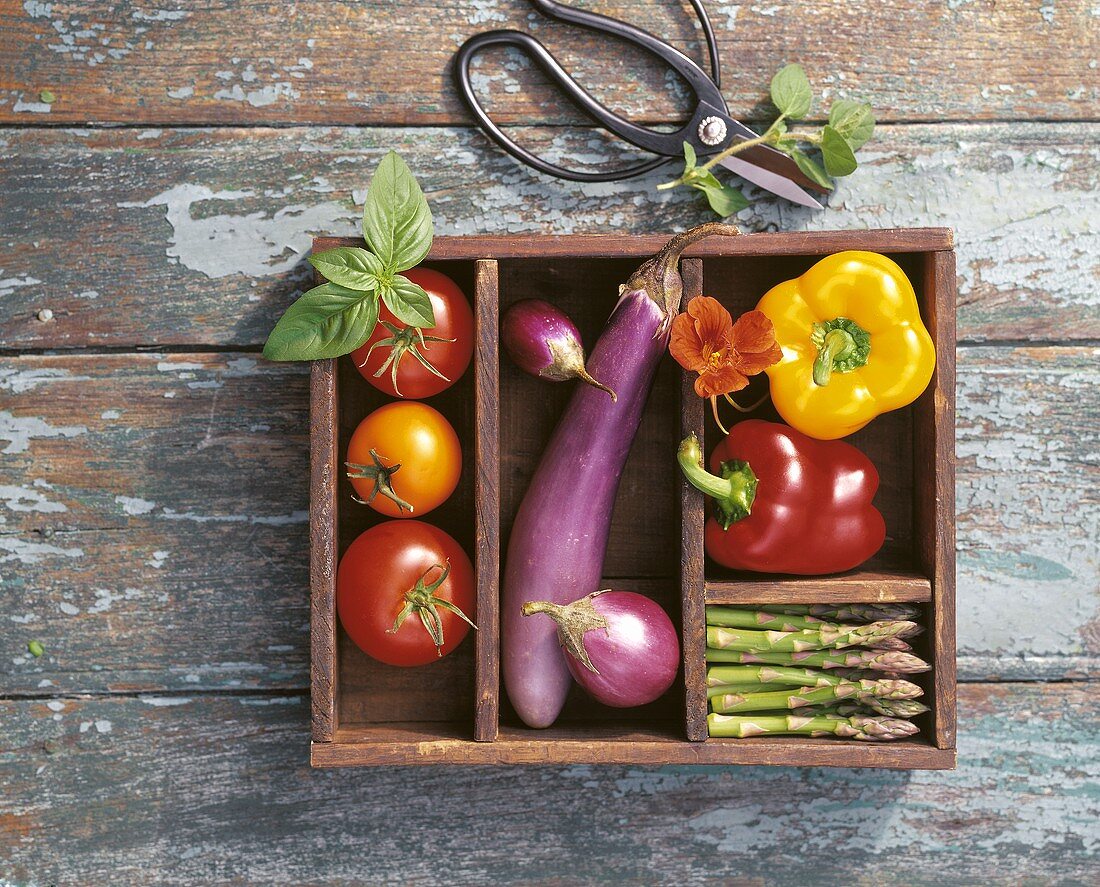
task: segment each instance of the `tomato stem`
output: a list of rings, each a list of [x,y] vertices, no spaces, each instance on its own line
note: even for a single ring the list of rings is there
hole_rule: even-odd
[[[397,396],[401,397],[397,380],[397,374],[400,362],[405,355],[409,354],[434,375],[447,382],[451,381],[427,360],[419,349],[427,347],[426,342],[454,343],[456,339],[425,335],[421,328],[412,326],[399,328],[394,324],[384,320],[378,321],[389,331],[391,335],[374,343],[367,352],[359,369],[364,367],[375,349],[381,346],[391,348],[390,353],[377,371],[373,374],[374,378],[380,378],[388,368],[391,372],[391,382]]]
[[[415,510],[412,505],[399,497],[393,488],[391,478],[401,467],[400,463],[389,466],[385,465],[376,451],[371,448],[370,453],[374,463],[370,465],[349,462],[345,462],[348,479],[366,479],[374,481],[374,486],[369,496],[364,500],[353,493],[353,499],[361,504],[370,505],[379,492],[391,500],[397,505],[399,512],[407,510],[411,513]]]
[[[428,632],[437,648],[437,655],[442,658],[444,641],[442,621],[436,607],[440,607],[455,614],[477,631],[477,626],[453,603],[436,595],[436,591],[446,580],[450,571],[450,561],[448,558],[445,566],[437,564],[430,567],[404,595],[404,603],[388,633],[395,634],[409,616],[415,613]],[[439,577],[430,584],[425,584],[426,577],[435,569],[442,571]]]

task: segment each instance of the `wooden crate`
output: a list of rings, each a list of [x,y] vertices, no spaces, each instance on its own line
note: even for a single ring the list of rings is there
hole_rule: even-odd
[[[312,765],[321,767],[433,763],[760,764],[945,769],[955,764],[954,539],[954,257],[949,229],[759,234],[707,240],[687,252],[682,264],[686,300],[704,292],[723,301],[735,315],[751,308],[770,285],[800,274],[821,256],[846,249],[866,249],[891,255],[911,277],[937,348],[939,365],[930,387],[912,406],[880,417],[850,439],[877,464],[883,482],[876,502],[887,518],[889,540],[882,554],[857,571],[821,579],[730,575],[708,563],[703,554],[704,497],[683,481],[673,455],[683,432],[696,431],[713,447],[715,433],[688,379],[670,359],[663,362],[622,479],[604,569],[604,586],[640,591],[659,601],[683,630],[683,677],[660,701],[634,710],[612,710],[594,703],[575,688],[557,724],[540,732],[522,727],[501,692],[499,665],[499,576],[509,527],[545,444],[571,393],[572,384],[552,385],[524,374],[498,355],[499,312],[521,298],[542,297],[558,303],[575,319],[588,346],[594,342],[615,302],[618,284],[668,240],[666,236],[509,236],[437,238],[427,262],[455,279],[474,300],[477,342],[472,368],[458,384],[429,402],[450,418],[465,445],[463,479],[453,498],[424,518],[453,534],[473,556],[478,579],[477,632],[440,663],[405,670],[377,663],[362,654],[341,630],[335,612],[335,575],[339,556],[358,534],[383,518],[353,501],[341,466],[350,434],[364,415],[388,399],[361,380],[348,359],[318,361],[313,366],[311,411]],[[925,682],[932,711],[919,721],[922,732],[911,740],[880,744],[834,739],[768,738],[708,739],[705,724],[705,602],[919,601],[927,605],[922,654],[935,664]],[[318,237],[314,252],[357,241]]]

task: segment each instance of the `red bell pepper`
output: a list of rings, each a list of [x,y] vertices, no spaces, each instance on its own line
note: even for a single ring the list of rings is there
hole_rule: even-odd
[[[715,513],[705,527],[705,551],[714,561],[728,568],[761,572],[818,575],[844,571],[858,566],[878,551],[885,539],[885,521],[871,502],[880,482],[876,468],[864,454],[848,443],[833,440],[819,441],[785,425],[758,420],[749,420],[738,423],[710,455],[711,474],[704,469],[698,440],[692,434],[680,444],[678,458],[687,480],[714,500]]]

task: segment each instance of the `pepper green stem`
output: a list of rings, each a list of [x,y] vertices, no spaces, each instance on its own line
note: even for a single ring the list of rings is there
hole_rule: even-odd
[[[827,334],[824,341],[824,346],[819,352],[818,356],[813,365],[813,378],[816,385],[821,386],[827,385],[830,380],[834,362],[849,355],[854,351],[855,345],[853,338],[845,331],[838,329]]]
[[[733,524],[749,516],[756,496],[758,480],[749,463],[739,460],[730,460],[721,464],[721,476],[716,476],[706,471],[698,438],[693,433],[682,441],[678,450],[677,459],[686,478],[692,485],[712,498],[716,507],[716,516],[725,531]]]
[[[829,321],[814,324],[811,334],[811,342],[817,346],[818,354],[813,366],[813,382],[819,386],[827,386],[833,372],[845,373],[864,366],[867,362],[870,350],[870,335],[860,326],[849,318],[838,317]]]

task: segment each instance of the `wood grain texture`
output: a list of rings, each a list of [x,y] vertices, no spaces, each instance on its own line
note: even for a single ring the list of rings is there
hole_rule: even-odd
[[[931,584],[928,578],[911,568],[896,568],[886,565],[879,566],[872,562],[860,569],[839,575],[812,578],[802,577],[774,577],[747,574],[733,579],[712,579],[705,583],[706,602],[711,604],[778,603],[916,602],[924,602],[931,599]]]
[[[583,186],[535,176],[492,149],[480,134],[467,129],[225,129],[210,130],[0,130],[0,185],[5,196],[2,218],[5,248],[0,279],[0,341],[6,349],[155,346],[259,346],[279,315],[311,278],[305,258],[313,233],[356,234],[363,194],[373,168],[386,150],[394,147],[407,159],[427,191],[439,233],[532,232],[661,232],[682,229],[709,218],[703,199],[694,192],[656,193],[662,173],[618,184]],[[762,198],[736,219],[748,231],[944,225],[956,230],[959,261],[959,335],[962,340],[1094,341],[1100,337],[1093,282],[1100,273],[1100,170],[1090,149],[1100,140],[1100,125],[880,126],[857,173],[842,183],[821,213]],[[589,165],[601,147],[593,132],[533,129],[521,134],[531,145]],[[77,262],[60,260],[74,243],[95,243]],[[42,323],[36,314],[48,306],[55,319]]]
[[[578,726],[559,726],[535,732],[519,727],[506,728],[492,743],[478,743],[437,730],[437,724],[409,725],[388,724],[383,728],[366,727],[338,731],[333,742],[313,742],[310,763],[317,768],[446,765],[463,767],[489,765],[635,765],[643,767],[678,765],[798,766],[922,770],[948,770],[956,768],[956,750],[937,748],[923,741],[907,740],[885,743],[869,743],[788,737],[766,737],[744,740],[709,739],[705,742],[683,742],[681,724],[624,728],[596,722]]]
[[[310,659],[312,718],[312,740],[329,741],[338,725],[336,701],[339,690],[336,605],[337,533],[339,513],[337,468],[341,462],[337,437],[339,408],[335,360],[324,360],[311,363],[309,418],[310,422],[310,476],[309,491],[310,513]]]
[[[705,521],[704,500],[685,478],[680,477],[681,542],[681,567],[682,653],[684,665],[686,738],[694,743],[707,739],[707,718],[708,708],[705,687],[705,615],[703,529]],[[680,376],[680,439],[692,434],[702,441],[704,421],[704,402],[694,391],[694,374],[681,371]],[[695,298],[703,295],[703,268],[700,260],[686,259],[681,263],[684,286],[684,309]]]
[[[0,659],[0,681],[9,693],[304,687],[308,680],[307,478],[308,376],[304,367],[270,364],[251,355],[223,354],[25,356],[0,360],[0,582],[0,647],[13,653]],[[960,674],[966,679],[1080,676],[1097,672],[1100,573],[1094,544],[1100,513],[1097,449],[1100,411],[1090,393],[1100,385],[1096,348],[964,348],[958,354],[958,591]],[[645,473],[659,466],[637,465],[624,476],[623,490],[641,496],[652,487]],[[670,487],[666,534],[675,539],[678,525],[678,487]],[[1057,621],[1038,620],[1019,602],[1037,600],[1062,615]],[[33,638],[45,644],[47,655],[36,661],[22,651]],[[679,422],[670,412],[667,438],[674,441]],[[626,548],[618,553],[621,578],[631,556]]]
[[[956,564],[955,485],[956,479],[955,432],[956,406],[954,299],[956,263],[952,252],[926,253],[921,308],[936,346],[936,368],[928,388],[914,405],[914,456],[918,480],[914,500],[915,546],[923,573],[932,579],[929,635],[926,642],[933,662],[932,688],[935,741],[939,748],[954,748],[956,731],[956,605],[955,588]]]
[[[5,0],[0,6],[0,121],[48,125],[80,123],[173,124],[310,123],[432,125],[467,120],[451,80],[451,56],[469,35],[492,28],[515,27],[532,32],[599,98],[634,119],[665,121],[678,117],[690,104],[690,91],[663,66],[635,48],[540,17],[521,0],[468,0],[353,3],[337,0],[305,4],[191,3],[165,10],[97,0],[55,0],[45,3]],[[781,64],[794,59],[805,65],[821,98],[851,97],[871,101],[880,120],[1018,119],[1036,114],[1056,120],[1096,119],[1099,99],[1092,62],[1099,51],[1094,6],[1087,0],[1070,0],[1049,8],[1033,0],[921,3],[892,0],[853,8],[843,0],[800,0],[780,5],[731,5],[709,1],[725,70],[724,91],[734,116],[761,117],[768,83]],[[475,63],[472,78],[491,111],[505,122],[577,122],[579,117],[521,54],[494,52]],[[631,0],[603,0],[585,6],[651,30],[700,59],[699,32],[687,4]],[[48,104],[40,94],[47,89],[55,95]]]
[[[1100,771],[1100,715],[1095,694],[1083,685],[962,686],[958,772],[916,773],[795,768],[545,767],[522,771],[488,767],[309,772],[301,741],[308,728],[309,704],[302,696],[148,696],[133,698],[0,701],[0,781],[5,787],[0,833],[0,876],[16,883],[90,884],[374,883],[437,884],[439,855],[449,859],[448,878],[454,884],[619,882],[674,885],[751,881],[785,884],[850,883],[854,869],[868,883],[1087,883],[1095,880],[1098,801],[1092,788]],[[432,853],[408,853],[409,845],[431,847]]]
[[[474,738],[480,741],[493,741],[498,733],[500,700],[499,593],[500,569],[500,536],[499,371],[498,348],[499,326],[499,271],[497,261],[477,260],[475,275],[475,320],[476,326],[475,383],[476,471],[475,480],[476,534],[477,610]]]

